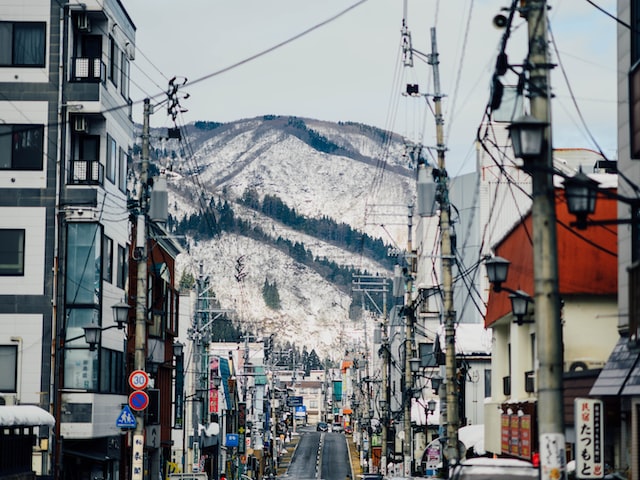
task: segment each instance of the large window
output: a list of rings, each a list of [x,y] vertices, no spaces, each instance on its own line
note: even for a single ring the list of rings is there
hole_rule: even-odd
[[[67,263],[66,286],[66,304],[71,305],[98,305],[101,294],[101,254],[100,229],[98,224],[88,223],[69,223],[67,229]]]
[[[106,169],[106,173],[108,180],[115,184],[116,172],[118,156],[118,151],[117,144],[114,138],[107,134],[107,148]]]
[[[128,157],[127,153],[120,146],[119,151],[119,159],[118,164],[119,162],[118,179],[118,187],[122,192],[126,192],[127,171]]]
[[[84,326],[95,324],[99,325],[99,312],[97,308],[68,308],[65,326],[65,334],[64,387],[69,388],[74,388],[90,390],[97,390],[98,381],[98,358],[97,351],[91,351],[84,337]]]
[[[120,57],[120,51],[118,48],[114,39],[110,37],[110,53],[109,74],[109,78],[114,85],[117,86],[120,74],[120,69],[119,65]]]
[[[100,381],[99,390],[104,393],[121,394],[126,393],[126,387],[124,357],[124,353],[112,350],[102,349],[100,361]]]
[[[0,369],[0,392],[11,393],[17,393],[17,360],[18,352],[17,345],[0,345],[0,365],[3,365]]]
[[[45,67],[45,51],[46,25],[44,22],[4,22],[0,21],[0,66],[33,67]]]
[[[24,276],[25,236],[25,230],[21,229],[0,229],[0,276]]]
[[[128,100],[129,98],[129,84],[130,66],[130,62],[125,52],[123,50],[121,57],[121,93],[124,98]]]
[[[127,252],[127,248],[120,245],[118,245],[117,272],[116,287],[125,289],[128,272]]]
[[[43,166],[44,125],[18,125],[0,124],[0,169],[7,170],[42,170]]]
[[[104,280],[112,284],[113,280],[113,240],[105,235],[103,238],[102,265],[103,276],[103,280]]]

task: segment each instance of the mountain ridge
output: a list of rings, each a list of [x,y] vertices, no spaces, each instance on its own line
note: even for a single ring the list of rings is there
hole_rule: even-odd
[[[171,150],[169,142],[153,152],[157,166],[167,170],[170,213],[177,222],[199,211],[213,199],[220,204],[226,201],[237,218],[275,238],[279,236],[296,245],[315,259],[324,259],[356,272],[390,276],[390,268],[367,256],[366,251],[354,252],[337,242],[332,243],[306,232],[302,232],[241,203],[247,192],[255,191],[260,199],[275,197],[298,216],[311,219],[327,218],[375,239],[380,239],[391,247],[401,245],[406,235],[406,211],[415,194],[414,174],[404,150],[404,140],[398,135],[357,123],[335,123],[295,117],[265,116],[223,124],[212,122],[196,122],[183,129],[183,141],[179,150]],[[329,280],[272,245],[239,236],[234,232],[222,232],[210,241],[187,235],[186,252],[178,258],[179,271],[197,272],[196,265],[202,262],[222,308],[233,308],[237,313],[236,322],[256,334],[267,336],[274,334],[292,339],[296,343],[325,355],[340,351],[362,333],[362,322],[352,320],[352,298]],[[275,311],[265,304],[261,291],[266,281],[277,284],[281,299],[281,310]],[[377,205],[395,206],[405,224],[376,217]],[[235,263],[241,258],[246,272],[241,281],[234,279]]]

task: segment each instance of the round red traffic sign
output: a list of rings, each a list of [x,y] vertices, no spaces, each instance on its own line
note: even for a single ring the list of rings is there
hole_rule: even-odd
[[[129,384],[132,389],[137,390],[141,390],[145,389],[148,385],[149,381],[149,377],[147,373],[141,370],[135,370],[130,374],[129,379]]]
[[[149,398],[146,392],[140,390],[132,392],[129,396],[129,405],[133,410],[140,411],[144,410],[148,406],[149,402]]]

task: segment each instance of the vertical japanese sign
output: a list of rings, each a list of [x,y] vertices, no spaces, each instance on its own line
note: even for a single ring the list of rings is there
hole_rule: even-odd
[[[176,366],[175,389],[174,418],[175,428],[179,429],[183,427],[184,397],[184,372],[183,355],[176,357]]]
[[[576,438],[576,477],[583,479],[602,479],[604,475],[603,440],[604,435],[603,428],[603,404],[601,400],[585,398],[576,398],[574,402]]]
[[[209,414],[217,414],[219,409],[218,406],[218,388],[214,387],[213,378],[219,376],[219,359],[216,355],[210,359],[209,366]]]
[[[132,460],[132,480],[143,480],[143,466],[144,444],[144,435],[133,435]]]
[[[246,433],[246,403],[238,403],[238,423],[239,443],[238,448],[239,446],[239,453],[241,454],[245,453],[245,444],[244,440]]]
[[[511,439],[510,424],[510,420],[509,415],[503,414],[501,416],[501,453],[510,453],[510,443]]]
[[[565,436],[561,433],[544,433],[540,435],[540,476],[541,480],[563,480],[567,478],[566,463]]]

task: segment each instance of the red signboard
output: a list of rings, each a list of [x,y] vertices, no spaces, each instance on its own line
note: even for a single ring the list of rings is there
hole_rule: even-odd
[[[516,415],[510,415],[510,452],[512,455],[519,456],[519,417]]]
[[[218,389],[216,388],[211,388],[209,391],[209,413],[218,413]]]
[[[510,453],[510,426],[509,415],[503,414],[501,417],[501,453]]]
[[[520,419],[520,457],[530,460],[531,458],[531,428],[532,424],[530,415],[523,415]]]

